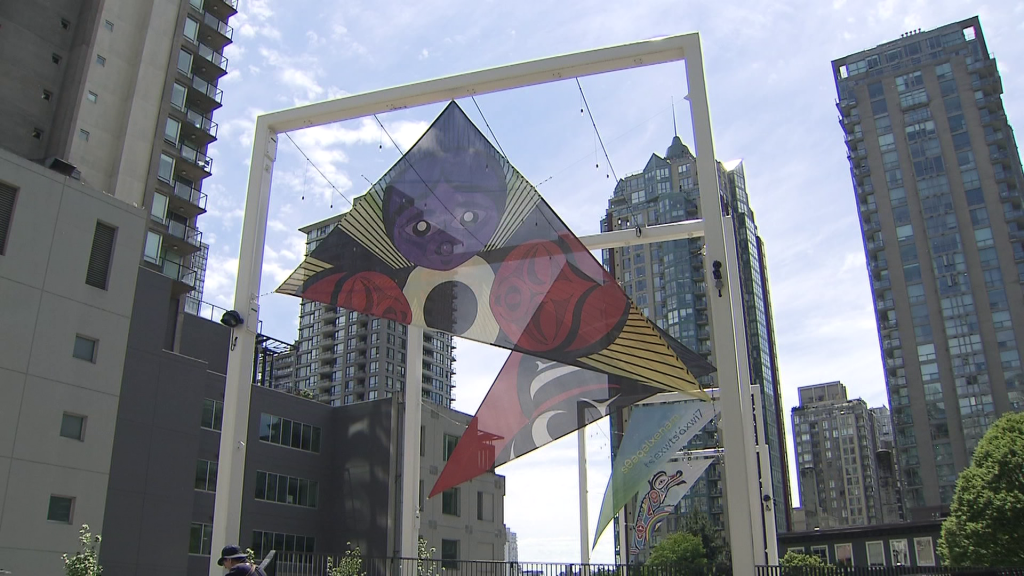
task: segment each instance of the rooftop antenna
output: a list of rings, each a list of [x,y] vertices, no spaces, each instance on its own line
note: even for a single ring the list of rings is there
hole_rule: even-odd
[[[676,121],[676,117],[674,105],[674,96],[671,97],[672,109],[673,127],[674,135],[678,137],[678,131]]]

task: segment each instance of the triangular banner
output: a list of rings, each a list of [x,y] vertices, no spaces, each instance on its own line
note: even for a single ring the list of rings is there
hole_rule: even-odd
[[[651,533],[655,530],[663,519],[670,514],[673,508],[699,479],[704,472],[715,460],[716,456],[704,456],[676,458],[666,464],[663,468],[652,475],[648,482],[649,489],[643,496],[637,508],[630,547],[630,554],[634,555],[647,547]]]
[[[694,400],[677,402],[636,406],[632,409],[626,431],[613,463],[612,470],[603,500],[594,540],[594,545],[615,514],[634,496],[647,485],[647,480],[681,449],[698,432],[715,416],[718,407],[715,403]]]

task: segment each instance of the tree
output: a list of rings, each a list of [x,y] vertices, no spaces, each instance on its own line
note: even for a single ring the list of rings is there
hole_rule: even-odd
[[[327,572],[328,576],[366,576],[362,569],[362,560],[359,547],[356,547],[348,551],[335,564],[332,558],[328,556],[327,563]]]
[[[790,551],[781,559],[781,565],[785,567],[823,567],[827,565],[818,555],[811,555]]]
[[[701,569],[708,564],[704,548],[699,537],[688,532],[677,532],[670,535],[653,549],[651,555],[644,565],[649,567],[687,570],[692,568]]]
[[[1024,565],[1024,521],[1024,454],[1024,412],[1005,415],[995,422],[981,440],[974,452],[971,465],[960,474],[955,489],[950,515],[943,523],[938,549],[946,564],[954,566],[974,566],[997,567]]]
[[[98,562],[97,546],[101,543],[101,536],[91,534],[89,525],[82,525],[79,531],[79,540],[81,548],[73,557],[66,554],[61,555],[67,576],[101,576],[102,568]]]
[[[729,573],[731,564],[731,554],[729,546],[721,531],[712,524],[708,516],[697,509],[688,513],[683,517],[680,530],[697,536],[700,540],[705,551],[705,557],[709,565],[719,568],[721,572]]]

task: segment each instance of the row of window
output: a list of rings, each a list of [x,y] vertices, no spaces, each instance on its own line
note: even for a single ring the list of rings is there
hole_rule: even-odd
[[[255,498],[259,500],[315,508],[318,504],[319,483],[316,481],[297,478],[264,471],[257,471],[256,477]]]
[[[261,414],[259,436],[261,441],[315,453],[320,453],[322,432],[321,428],[264,413]]]
[[[907,539],[895,539],[887,541],[890,553],[887,560],[885,541],[870,541],[865,543],[867,562],[869,566],[936,566],[933,538],[929,537],[918,537],[913,539],[915,558],[916,562],[912,563]],[[810,555],[817,556],[829,564],[854,566],[853,543],[838,543],[833,546],[831,559],[828,545],[810,546]],[[807,553],[805,547],[790,547],[786,551],[801,554]]]

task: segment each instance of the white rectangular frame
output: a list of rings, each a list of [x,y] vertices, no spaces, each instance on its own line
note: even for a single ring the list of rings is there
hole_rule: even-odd
[[[530,61],[364,93],[257,116],[244,213],[234,306],[245,322],[233,329],[227,372],[210,571],[211,576],[220,575],[216,551],[239,535],[252,367],[251,357],[258,323],[260,286],[272,179],[279,134],[412,107],[574,78],[685,60],[698,175],[707,193],[699,195],[704,228],[688,222],[658,228],[676,228],[682,238],[704,234],[707,260],[722,262],[728,289],[721,297],[709,298],[718,381],[727,383],[721,394],[726,468],[726,490],[732,497],[728,507],[733,569],[739,574],[753,574],[755,565],[766,562],[766,547],[776,550],[774,526],[769,530],[755,511],[762,510],[755,455],[749,372],[746,357],[737,354],[737,331],[742,336],[741,310],[737,310],[740,284],[735,252],[727,249],[728,237],[722,212],[699,33],[689,33]],[[397,555],[414,557],[417,549],[418,515],[416,509],[419,469],[418,450],[403,451],[403,476],[400,542],[395,542]],[[404,424],[406,445],[418,446],[421,394],[406,394]],[[422,330],[409,328],[407,367],[421,364]],[[614,241],[599,243],[597,238],[588,247],[612,247],[640,242],[614,236]],[[660,233],[646,242],[672,239],[670,234]],[[706,269],[708,285],[714,285],[710,266]]]

